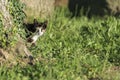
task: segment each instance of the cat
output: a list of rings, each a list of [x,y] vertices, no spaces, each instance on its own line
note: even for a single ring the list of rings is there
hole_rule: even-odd
[[[28,24],[26,25],[27,31],[28,32],[29,30],[30,33],[26,36],[27,38],[27,42],[32,43],[30,44],[35,45],[35,43],[39,38],[40,37],[45,33],[47,27],[48,21],[40,22],[38,22],[35,18],[32,24]]]

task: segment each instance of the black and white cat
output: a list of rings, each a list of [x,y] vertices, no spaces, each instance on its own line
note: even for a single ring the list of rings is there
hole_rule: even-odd
[[[35,19],[34,18],[34,23],[25,25],[27,26],[27,30],[31,32],[33,34],[30,34],[26,37],[28,37],[27,42],[29,42],[33,45],[35,45],[35,43],[39,38],[41,36],[45,33],[47,27],[48,21],[45,21],[40,23]]]

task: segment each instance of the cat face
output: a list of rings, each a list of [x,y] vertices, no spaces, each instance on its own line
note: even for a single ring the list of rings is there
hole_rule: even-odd
[[[34,27],[37,28],[42,28],[40,29],[45,30],[47,27],[48,21],[46,21],[39,23],[35,18],[34,21]]]

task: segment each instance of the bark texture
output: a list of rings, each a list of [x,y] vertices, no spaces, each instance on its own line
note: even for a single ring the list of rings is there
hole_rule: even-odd
[[[18,33],[15,34],[17,34],[16,38],[17,36],[18,43],[17,41],[15,45],[14,43],[14,46],[7,47],[7,49],[3,49],[3,47],[0,47],[0,63],[1,65],[5,63],[12,64],[12,65],[16,65],[18,63],[27,63],[31,60],[29,60],[29,56],[32,56],[31,52],[29,51],[26,45],[26,44],[25,40],[22,39]],[[13,22],[12,24],[13,20],[13,19],[10,13],[9,12],[9,7],[8,0],[0,0],[0,15],[2,19],[1,18],[2,22],[3,26],[2,26],[5,30],[6,31],[13,28],[14,24]],[[4,34],[4,30],[3,32],[3,35],[7,34],[7,35],[11,35],[9,36],[5,36],[6,39],[7,39],[6,37],[15,36],[11,34],[13,33],[6,33]],[[28,57],[26,61],[26,58],[24,62],[24,60],[24,56],[27,56]],[[18,27],[17,25],[14,27]],[[1,41],[0,43],[2,43]]]
[[[0,13],[2,16],[3,25],[5,28],[5,29],[12,26],[11,16],[10,16],[8,8],[7,9],[8,4],[8,0],[0,0]]]
[[[21,2],[22,2],[26,5],[26,9],[24,10],[27,16],[27,18],[32,18],[30,17],[39,18],[45,18],[49,17],[52,13],[54,9],[54,0],[21,0]]]

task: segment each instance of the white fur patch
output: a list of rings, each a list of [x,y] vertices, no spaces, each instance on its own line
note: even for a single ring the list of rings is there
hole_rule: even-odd
[[[35,35],[32,37],[33,41],[32,43],[35,43],[39,37],[43,35],[44,31],[44,29],[42,32],[42,28],[39,28]]]

